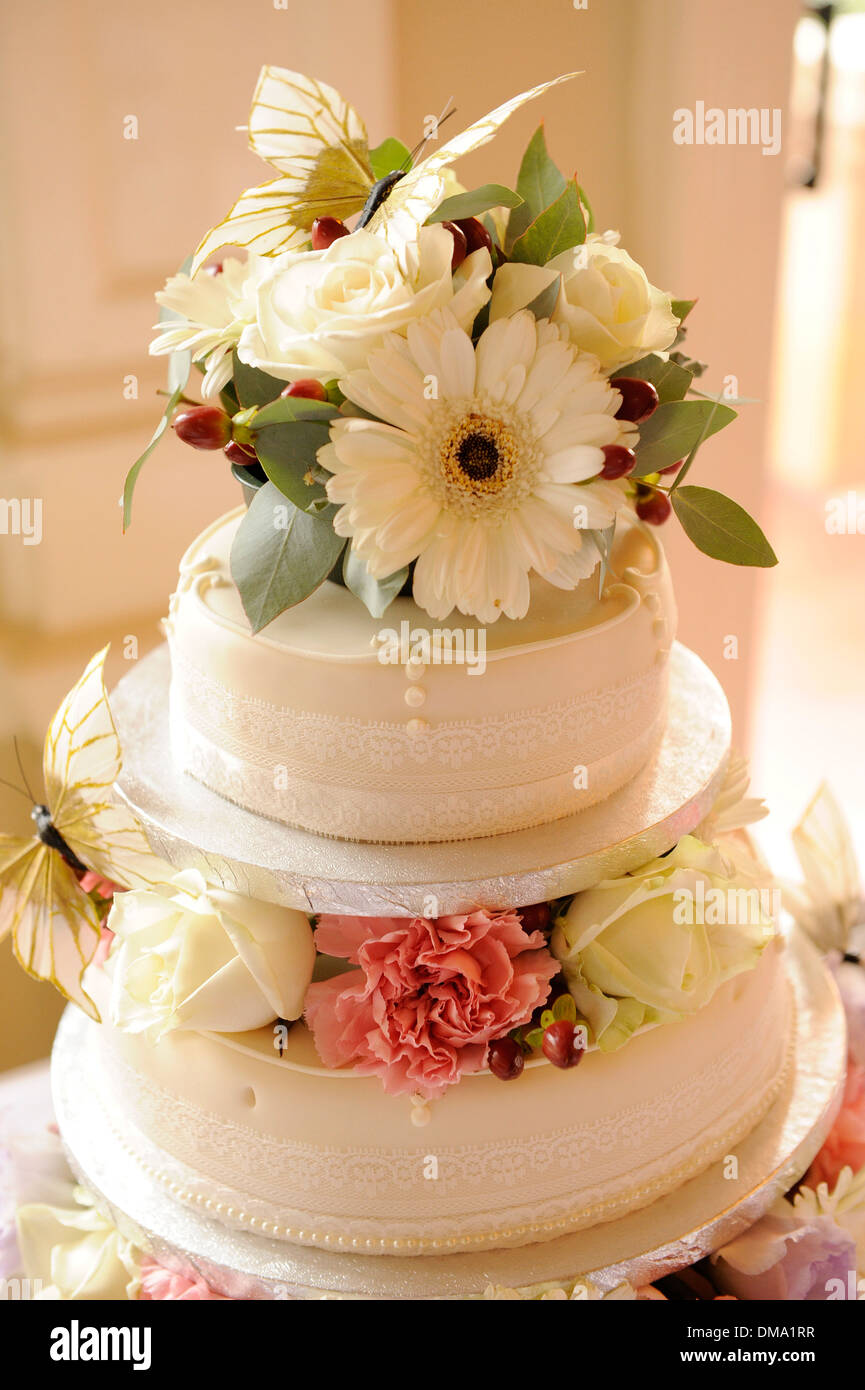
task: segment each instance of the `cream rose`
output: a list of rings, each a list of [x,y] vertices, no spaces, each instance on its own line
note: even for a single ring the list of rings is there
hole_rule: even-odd
[[[554,929],[550,948],[561,962],[572,996],[602,1050],[615,1050],[644,1024],[680,1020],[706,1005],[723,981],[754,966],[775,930],[756,882],[749,880],[717,850],[690,836],[682,838],[671,853],[628,875],[600,883],[595,888],[576,895]]]
[[[140,1254],[107,1218],[101,1215],[84,1189],[72,1189],[70,1184],[70,1199],[67,1205],[57,1206],[35,1203],[21,1206],[17,1213],[18,1238],[24,1275],[38,1288],[34,1298],[43,1301],[119,1301],[136,1299],[140,1286]]]
[[[304,913],[208,886],[197,870],[176,875],[172,893],[144,890],[117,894],[107,924],[116,935],[107,966],[112,979],[111,1017],[116,1027],[132,1032],[147,1032],[154,1040],[172,1028],[240,1032],[266,1025],[277,1018],[299,1018],[315,960],[314,936]]]
[[[674,341],[679,321],[672,312],[670,295],[651,285],[642,267],[621,248],[602,237],[591,234],[584,245],[563,252],[542,267],[512,262],[501,267],[495,276],[490,309],[490,320],[509,316],[529,304],[561,274],[562,285],[551,319],[567,326],[571,342],[581,350],[594,354],[607,374],[647,353],[668,349]]]
[[[469,255],[453,275],[451,269],[453,242],[450,232],[440,224],[421,228],[413,275],[408,279],[402,274],[395,254],[383,237],[362,229],[335,241],[326,250],[284,254],[275,260],[273,271],[258,288],[256,322],[243,329],[237,351],[240,359],[286,381],[311,376],[324,382],[367,364],[370,352],[391,332],[404,334],[410,322],[446,305],[466,330],[490,296],[486,281],[491,272],[490,254],[484,247]]]

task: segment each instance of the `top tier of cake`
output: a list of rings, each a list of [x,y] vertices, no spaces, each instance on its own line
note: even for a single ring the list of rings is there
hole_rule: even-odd
[[[668,655],[675,633],[675,606],[664,554],[656,535],[634,521],[619,526],[602,594],[596,574],[567,593],[536,579],[528,617],[484,627],[455,614],[439,627],[408,597],[396,598],[382,619],[374,619],[349,591],[329,581],[253,637],[229,572],[229,551],[243,512],[223,517],[199,536],[184,555],[167,625],[172,655],[171,725],[174,756],[182,767],[214,790],[248,809],[320,834],[361,841],[422,842],[487,836],[553,821],[598,801],[625,784],[644,765],[664,728]]]

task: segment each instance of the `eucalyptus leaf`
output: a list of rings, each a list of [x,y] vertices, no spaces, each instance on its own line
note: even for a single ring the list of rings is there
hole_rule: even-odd
[[[258,459],[271,482],[300,509],[306,511],[318,511],[327,502],[324,484],[316,474],[322,473],[317,464],[317,452],[329,439],[329,426],[326,421],[297,421],[293,423],[270,425],[255,432],[255,446]]]
[[[375,181],[398,169],[402,169],[407,172],[411,167],[410,151],[401,141],[394,137],[388,137],[375,148],[369,152],[369,160]]]
[[[567,181],[548,154],[542,123],[532,137],[522,159],[516,189],[523,201],[511,213],[507,225],[506,247],[510,248],[538,216],[560,197],[565,190]]]
[[[581,202],[583,204],[586,214],[587,232],[592,234],[595,230],[595,218],[592,206],[584,189],[581,185],[578,185],[578,190]]]
[[[265,483],[255,496],[237,531],[231,550],[231,572],[253,632],[258,633],[283,611],[301,602],[323,582],[347,542],[336,535],[329,520],[319,519],[296,507],[271,483]]]
[[[534,315],[536,319],[549,318],[552,314],[556,304],[561,286],[562,276],[557,274],[550,284],[543,290],[526,306]]]
[[[349,590],[363,602],[372,617],[381,618],[392,601],[399,593],[406,581],[409,571],[407,566],[381,581],[371,576],[365,562],[356,553],[351,544],[344,553],[342,573],[344,583]]]
[[[185,383],[176,387],[168,399],[162,416],[146,448],[130,468],[125,480],[122,498],[123,519],[122,524],[124,532],[128,527],[131,519],[133,496],[138,477],[144,464],[153,452],[166,431],[173,413],[183,393]]]
[[[736,412],[728,407],[704,400],[666,401],[640,427],[640,441],[636,451],[637,462],[632,476],[636,478],[645,476],[686,458],[699,443],[724,428],[736,418]]]
[[[495,207],[501,206],[512,209],[518,207],[523,201],[519,193],[503,185],[490,183],[477,188],[446,198],[428,218],[428,223],[437,223],[474,217]]]
[[[321,401],[304,397],[283,397],[261,407],[255,414],[250,422],[249,429],[254,434],[268,426],[306,421],[328,422],[339,414],[339,408],[328,401]]]
[[[584,242],[586,235],[586,224],[580,201],[576,181],[568,182],[561,196],[539,215],[512,245],[510,256],[512,261],[540,265],[544,265],[560,253]]]
[[[671,360],[665,360],[656,354],[649,354],[616,371],[612,379],[613,385],[617,377],[636,378],[650,382],[655,386],[661,403],[682,400],[691,385],[692,375],[685,367]]]
[[[671,302],[672,313],[679,319],[680,323],[686,319],[696,304],[698,300],[673,299]]]
[[[777,563],[777,556],[757,523],[739,504],[719,492],[701,486],[685,485],[671,492],[672,505],[687,535],[702,552],[716,559],[742,566],[772,567]]]
[[[262,406],[276,399],[287,384],[284,380],[277,379],[258,369],[240,361],[235,351],[233,355],[233,384],[239,402],[242,407]]]

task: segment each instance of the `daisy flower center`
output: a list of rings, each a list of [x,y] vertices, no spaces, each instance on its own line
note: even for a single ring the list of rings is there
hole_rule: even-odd
[[[515,500],[515,493],[522,493],[528,483],[534,451],[510,424],[495,416],[475,410],[461,410],[450,419],[441,435],[431,463],[435,491],[444,493],[449,507],[472,514],[499,510],[497,504]]]

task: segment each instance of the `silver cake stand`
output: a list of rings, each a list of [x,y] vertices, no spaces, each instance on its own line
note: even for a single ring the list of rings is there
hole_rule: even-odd
[[[811,944],[794,929],[786,956],[795,1002],[795,1020],[784,1088],[763,1121],[734,1150],[736,1166],[721,1162],[644,1209],[578,1233],[518,1249],[424,1257],[367,1256],[307,1248],[228,1229],[194,1208],[181,1205],[142,1169],[133,1153],[111,1132],[82,1065],[87,1029],[95,1027],[72,1007],[63,1018],[55,1046],[52,1067],[55,1112],[72,1166],[106,1213],[132,1241],[182,1273],[200,1273],[212,1287],[232,1298],[294,1298],[417,1299],[478,1297],[489,1285],[520,1289],[546,1282],[568,1288],[584,1278],[606,1291],[626,1279],[638,1287],[691,1264],[742,1232],[801,1177],[823,1142],[839,1106],[846,1062],[846,1027],[836,985]]]
[[[171,757],[168,722],[169,655],[165,646],[146,657],[120,683],[110,699],[126,761],[116,790],[138,815],[155,852],[179,868],[198,868],[209,880],[252,896],[308,911],[372,915],[437,915],[542,902],[592,886],[606,876],[620,875],[666,850],[697,826],[712,806],[722,782],[730,747],[730,717],[726,698],[717,680],[696,655],[677,643],[672,649],[668,728],[652,759],[628,785],[599,804],[571,816],[530,830],[452,843],[385,845],[347,842],[294,829],[239,808],[175,768]]]

